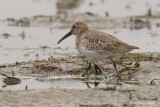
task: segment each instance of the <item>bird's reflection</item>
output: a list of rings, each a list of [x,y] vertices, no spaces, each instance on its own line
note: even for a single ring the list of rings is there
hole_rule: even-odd
[[[85,82],[85,83],[89,89],[90,88],[92,87],[89,85],[94,84],[95,89],[97,87],[99,87],[97,86],[101,83],[99,82],[92,82],[94,83]]]

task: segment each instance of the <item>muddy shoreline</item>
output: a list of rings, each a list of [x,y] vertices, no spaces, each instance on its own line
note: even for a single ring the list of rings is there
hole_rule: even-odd
[[[37,106],[42,107],[160,107],[160,54],[159,41],[160,18],[159,11],[153,11],[154,6],[157,10],[160,5],[149,1],[142,2],[141,5],[145,3],[143,6],[148,8],[142,8],[141,12],[137,12],[134,6],[138,6],[137,8],[141,7],[138,2],[123,2],[120,7],[116,7],[121,9],[115,12],[116,9],[106,8],[103,11],[96,9],[101,13],[105,15],[103,16],[99,14],[93,13],[94,7],[98,6],[107,7],[108,3],[103,0],[99,3],[95,1],[87,1],[84,5],[83,3],[77,4],[72,3],[68,5],[62,1],[58,0],[62,3],[54,4],[55,8],[57,4],[57,10],[54,10],[55,14],[45,14],[46,10],[41,16],[36,14],[22,17],[16,18],[10,17],[0,20],[1,29],[0,30],[0,52],[2,53],[0,57],[1,61],[0,68],[0,107],[33,107]],[[123,79],[117,84],[117,79],[115,75],[115,71],[111,62],[107,60],[97,62],[103,72],[101,75],[95,75],[95,70],[92,68],[89,72],[89,74],[82,77],[82,75],[85,71],[88,64],[89,60],[79,53],[77,51],[73,45],[73,38],[63,42],[63,44],[57,45],[57,41],[63,36],[75,21],[85,21],[92,29],[98,29],[112,34],[129,44],[135,45],[140,48],[140,51],[133,51],[133,53],[129,53],[114,59]],[[46,3],[36,0],[32,8],[35,10],[36,5],[42,6]],[[83,6],[87,6],[91,11],[86,10],[81,12],[75,9],[83,5],[79,10],[83,10]],[[48,6],[53,2],[49,2],[42,10],[48,9]],[[126,14],[120,14],[120,12],[126,12]],[[72,10],[69,8],[73,5]],[[116,17],[115,13],[119,12]],[[116,3],[111,2],[112,5]]]
[[[42,45],[40,48],[43,49],[38,52],[32,51],[39,48],[31,49],[31,51],[29,47],[27,53],[23,54],[30,56],[29,52],[37,57],[42,57],[38,54],[40,53],[49,57],[48,58],[35,60],[30,60],[22,62],[20,61],[10,64],[0,64],[0,81],[1,85],[0,92],[0,106],[4,107],[8,106],[27,107],[41,106],[54,107],[62,107],[66,106],[71,107],[98,107],[96,106],[105,107],[142,107],[151,106],[156,107],[160,106],[160,87],[160,71],[159,73],[160,65],[160,56],[159,52],[141,53],[129,53],[113,60],[118,64],[118,68],[122,75],[123,80],[120,84],[116,85],[115,72],[112,65],[109,61],[101,61],[96,63],[102,68],[103,72],[104,71],[102,75],[98,76],[94,75],[94,68],[89,72],[92,74],[84,77],[81,76],[85,70],[87,66],[88,59],[84,58],[80,53],[75,52],[73,53],[66,49],[62,49],[61,47],[51,48],[46,45]],[[122,28],[138,30],[143,28],[147,28],[148,30],[152,27],[159,27],[159,17],[125,17],[117,18],[94,16],[90,14],[81,15],[75,16],[74,20],[68,16],[68,19],[64,20],[59,17],[61,16],[37,16],[29,18],[15,19],[8,19],[1,21],[8,26],[17,27],[45,27],[51,29],[62,29],[69,28],[73,21],[80,20],[87,21],[88,24],[93,26],[93,28],[104,29],[115,29]],[[150,35],[154,37],[154,35]],[[11,36],[9,39],[13,37]]]
[[[10,18],[3,20],[1,20],[1,23],[5,23],[5,24],[10,26],[29,27],[44,27],[53,29],[54,28],[64,29],[65,28],[69,28],[72,26],[73,22],[80,21],[88,22],[86,23],[92,27],[90,28],[103,29],[112,29],[121,28],[138,29],[147,28],[149,29],[154,26],[156,27],[160,27],[160,16],[138,16],[120,17],[104,17],[92,14],[93,13],[84,13],[82,14],[65,14],[53,16],[45,16],[41,15],[32,17],[26,17],[18,19]]]
[[[145,53],[137,54],[130,53],[114,60],[118,63],[118,68],[122,73],[123,80],[120,84],[116,84],[114,79],[112,77],[109,81],[106,79],[100,79],[98,87],[95,84],[96,77],[93,73],[90,79],[91,75],[86,76],[82,79],[77,80],[83,82],[85,78],[88,83],[87,88],[81,89],[72,89],[72,84],[69,89],[66,89],[59,87],[56,88],[52,87],[44,89],[30,89],[30,86],[24,86],[22,90],[16,91],[12,91],[12,88],[9,88],[9,90],[0,90],[0,99],[1,97],[0,106],[21,106],[25,107],[30,106],[45,106],[52,107],[52,106],[56,107],[60,106],[77,107],[99,106],[110,107],[137,107],[156,106],[154,107],[160,106],[159,99],[160,101],[160,90],[159,88],[160,84],[160,80],[156,80],[160,75],[159,70],[160,66],[160,58],[158,53]],[[83,57],[75,56],[71,57],[61,58],[49,58],[48,60],[44,60],[27,62],[18,62],[14,64],[3,65],[2,64],[0,68],[3,73],[9,76],[19,78],[22,82],[23,78],[20,77],[34,77],[41,82],[50,80],[51,81],[56,80],[52,77],[67,75],[77,76],[81,77],[81,75],[84,71],[87,65],[87,59]],[[109,75],[110,77],[114,76],[114,70],[111,63],[108,61],[98,62],[101,66],[104,72],[102,76],[105,75]],[[130,63],[133,62],[138,62],[138,67],[136,63]]]

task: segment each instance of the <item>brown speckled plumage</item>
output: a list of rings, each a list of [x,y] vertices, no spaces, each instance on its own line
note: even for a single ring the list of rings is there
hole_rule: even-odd
[[[123,54],[134,49],[138,49],[138,47],[133,46],[123,42],[122,41],[118,39],[113,36],[106,33],[95,30],[90,30],[88,26],[85,23],[81,22],[77,22],[73,24],[71,31],[67,34],[61,39],[57,42],[59,43],[64,39],[72,34],[76,36],[76,45],[79,51],[87,57],[91,59],[92,60],[98,60],[114,58],[115,57]],[[102,59],[101,57],[102,55]]]
[[[89,30],[87,31],[83,34],[82,35],[83,41],[87,42],[85,44],[85,45],[88,50],[100,50],[113,51],[111,52],[116,51],[129,51],[133,49],[138,49],[138,47],[132,46],[125,43],[116,38],[111,35],[98,31],[93,30]]]
[[[69,32],[63,37],[58,41],[58,44],[63,40],[73,34],[74,35],[76,36],[76,45],[78,49],[83,55],[91,60],[98,60],[111,59],[113,63],[116,70],[117,72],[116,65],[112,59],[113,58],[123,54],[130,51],[134,49],[139,49],[139,48],[135,46],[129,45],[126,43],[125,43],[118,39],[113,36],[106,33],[95,30],[90,30],[88,26],[83,22],[78,22],[74,23],[70,32]],[[95,64],[95,69],[99,69],[100,70],[98,66],[96,65]]]

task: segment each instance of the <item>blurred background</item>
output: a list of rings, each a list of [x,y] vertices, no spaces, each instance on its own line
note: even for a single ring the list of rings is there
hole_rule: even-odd
[[[160,0],[96,0],[0,0],[0,60],[0,64],[13,63],[20,61],[28,61],[38,59],[46,59],[50,57],[56,57],[63,56],[64,53],[68,54],[69,53],[77,54],[77,51],[75,47],[75,40],[74,36],[68,38],[59,45],[56,44],[58,40],[68,32],[72,24],[76,21],[83,21],[87,23],[91,28],[100,30],[113,35],[125,42],[139,47],[140,49],[132,52],[159,52],[160,50],[160,12]]]

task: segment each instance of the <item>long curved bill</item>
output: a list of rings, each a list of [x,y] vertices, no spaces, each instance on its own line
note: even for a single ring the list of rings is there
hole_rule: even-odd
[[[62,41],[73,34],[72,33],[70,30],[66,35],[61,38],[57,43],[58,44]]]

